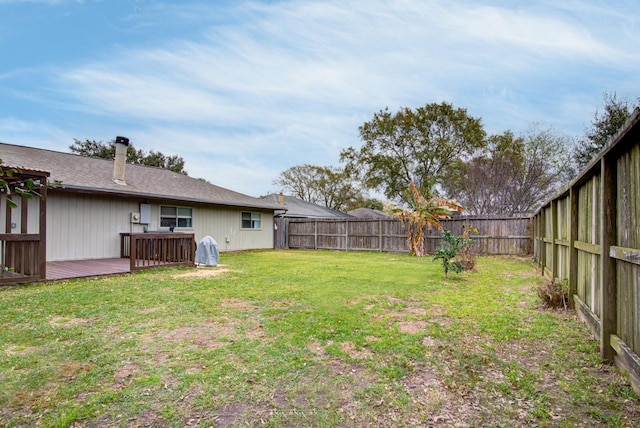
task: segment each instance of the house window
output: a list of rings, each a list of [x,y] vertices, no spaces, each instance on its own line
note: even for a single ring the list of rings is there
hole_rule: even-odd
[[[181,207],[161,206],[160,209],[160,227],[165,227],[192,228],[192,209],[190,208]]]
[[[242,223],[241,225],[242,229],[261,229],[261,213],[253,212],[242,212]]]

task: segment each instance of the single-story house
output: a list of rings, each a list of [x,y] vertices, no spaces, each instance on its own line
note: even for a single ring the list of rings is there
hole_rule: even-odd
[[[46,202],[46,261],[96,259],[121,257],[121,234],[151,231],[169,231],[194,233],[196,242],[209,234],[217,241],[220,251],[273,248],[273,219],[275,211],[282,208],[279,204],[233,191],[168,170],[140,165],[125,164],[127,144],[121,141],[116,144],[116,160],[107,160],[36,148],[0,143],[0,158],[5,166],[50,173],[49,182],[60,180],[62,187],[48,188]],[[28,210],[37,214],[40,206],[37,199],[12,198],[19,206],[8,209],[5,197],[0,197],[0,225],[5,225],[6,233],[39,233],[39,215],[21,216],[21,204],[28,204]],[[21,222],[29,222],[26,228]]]
[[[283,218],[351,218],[352,216],[346,213],[335,210],[316,204],[304,201],[294,196],[285,195],[281,194],[269,194],[260,198],[271,205],[275,204],[280,206],[280,210],[275,212],[276,217]]]

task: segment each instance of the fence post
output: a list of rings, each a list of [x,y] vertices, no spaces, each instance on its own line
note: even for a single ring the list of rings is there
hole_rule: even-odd
[[[284,241],[285,249],[289,249],[289,220],[288,218],[284,218],[284,223],[283,221],[284,229],[284,235],[285,233]]]
[[[556,199],[551,202],[551,259],[551,279],[555,280],[558,274],[558,266],[557,245],[556,241],[557,237],[557,225],[558,219],[557,210],[558,212],[557,206],[558,200]]]
[[[318,222],[319,221],[315,220],[314,225],[314,250],[316,250],[318,246]]]
[[[570,201],[569,226],[570,224],[569,239],[569,255],[568,290],[568,304],[570,308],[574,309],[574,299],[573,297],[577,292],[578,251],[574,244],[578,238],[578,220],[579,215],[578,206],[578,190],[573,186],[571,186],[569,195]]]
[[[345,251],[348,251],[349,249],[349,221],[346,219],[344,220],[345,224]]]
[[[615,243],[616,221],[615,213],[616,209],[616,170],[615,159],[606,155],[601,158],[601,207],[600,211],[601,217],[600,233],[601,255],[601,295],[600,340],[601,355],[604,361],[613,361],[614,353],[611,344],[611,335],[616,333],[617,317],[617,293],[616,286],[617,282],[615,261],[610,255],[610,246]]]
[[[545,213],[545,207],[540,208],[540,239],[539,243],[540,253],[540,274],[544,276],[544,270],[547,264],[547,244],[544,240],[547,233],[547,217]]]

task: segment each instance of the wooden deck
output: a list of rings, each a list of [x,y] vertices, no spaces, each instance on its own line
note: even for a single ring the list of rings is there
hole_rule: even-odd
[[[107,259],[99,259],[83,260],[47,262],[46,267],[46,276],[47,280],[56,280],[106,275],[130,272],[130,260],[127,258],[111,258]]]

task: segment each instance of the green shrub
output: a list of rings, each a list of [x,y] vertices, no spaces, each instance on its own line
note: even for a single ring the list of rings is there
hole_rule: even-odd
[[[452,271],[456,273],[460,273],[468,269],[469,265],[457,259],[458,253],[468,247],[473,242],[467,238],[454,236],[450,231],[445,229],[442,237],[443,241],[436,251],[436,253],[432,260],[435,261],[439,259],[441,260],[446,278],[448,276],[448,272]],[[472,269],[475,264],[475,259],[474,262],[470,267]]]

